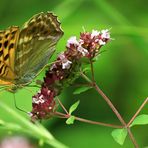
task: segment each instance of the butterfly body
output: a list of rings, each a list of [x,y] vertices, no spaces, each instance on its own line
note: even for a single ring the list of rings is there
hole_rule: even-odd
[[[42,68],[47,64],[50,57],[51,57],[55,50],[55,46],[56,44],[63,34],[63,32],[60,27],[60,23],[57,21],[57,17],[52,14],[53,13],[48,12],[46,13],[41,13],[34,16],[28,21],[27,21],[21,29],[19,27],[15,26],[10,27],[6,30],[0,31],[0,85],[5,86],[3,85],[7,85],[11,86],[9,90],[16,90],[16,89],[28,84],[34,79]]]

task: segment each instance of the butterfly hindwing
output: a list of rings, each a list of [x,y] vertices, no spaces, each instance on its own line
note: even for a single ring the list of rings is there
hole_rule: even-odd
[[[15,63],[18,63],[15,67],[15,72],[16,72],[18,76],[22,76],[28,78],[35,77],[41,68],[47,64],[49,59],[52,55],[55,49],[55,46],[57,42],[63,34],[63,33],[60,27],[60,23],[57,21],[57,17],[55,16],[51,13],[47,12],[48,13],[41,13],[34,16],[27,22],[25,24],[20,33],[18,45],[16,53],[16,59]]]

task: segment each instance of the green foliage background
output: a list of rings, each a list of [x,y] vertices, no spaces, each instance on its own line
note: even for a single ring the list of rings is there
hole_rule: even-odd
[[[16,25],[21,27],[24,22],[28,20],[31,16],[42,11],[52,11],[59,16],[59,20],[60,20],[65,34],[58,44],[57,49],[57,53],[65,49],[66,42],[69,37],[73,35],[79,36],[79,34],[82,30],[83,25],[87,31],[91,31],[92,29],[96,29],[100,30],[106,28],[111,28],[111,37],[115,39],[101,49],[107,51],[102,53],[95,65],[95,75],[98,84],[111,99],[112,101],[126,121],[130,121],[129,120],[141,104],[148,94],[148,51],[147,47],[148,43],[148,30],[147,9],[148,1],[144,0],[123,0],[120,1],[116,0],[77,0],[79,1],[71,0],[27,0],[23,1],[19,0],[14,0],[10,1],[6,0],[0,0],[0,29],[4,29],[12,25]],[[122,147],[114,141],[110,134],[112,130],[111,128],[104,127],[77,122],[73,125],[67,126],[64,120],[54,118],[43,123],[57,139],[71,148],[87,148],[91,147],[95,148],[98,147],[107,148],[109,147],[116,148]],[[104,101],[95,91],[91,90],[80,95],[72,95],[72,88],[68,88],[60,97],[67,108],[78,99],[80,99],[80,106],[75,114],[81,117],[98,121],[121,124]],[[148,126],[135,126],[132,130],[140,146],[141,147],[148,146]],[[24,88],[16,94],[17,101],[17,105],[29,111],[31,110],[31,98],[32,94],[28,93]],[[0,93],[0,99],[6,103],[11,107],[15,109],[14,107],[12,94],[6,93]],[[0,119],[13,122],[19,122],[16,120],[12,119],[11,115],[0,109]],[[128,137],[123,147],[124,148],[131,148],[133,147]],[[0,130],[1,139],[7,134],[6,130]],[[148,104],[142,111],[141,113],[148,113]],[[34,144],[38,142],[29,137]],[[39,77],[42,79],[44,72]],[[19,113],[23,116],[27,116],[22,113]],[[42,147],[50,147],[45,145]]]

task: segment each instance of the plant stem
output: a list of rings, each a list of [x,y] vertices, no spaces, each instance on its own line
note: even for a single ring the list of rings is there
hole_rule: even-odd
[[[84,118],[80,118],[75,116],[75,119],[80,121],[92,124],[98,124],[98,125],[110,127],[115,128],[123,128],[123,126],[116,125],[110,124],[99,122],[94,121],[85,119]],[[55,112],[56,116],[57,115],[61,118],[69,118],[70,116],[70,115],[67,110],[59,99],[58,100],[58,101],[60,105],[65,112],[66,114],[61,113],[59,112]]]
[[[91,71],[92,77],[92,82],[95,83],[95,79],[94,72],[93,63],[91,59],[90,60]]]
[[[116,125],[104,123],[95,121],[89,120],[83,118],[77,117],[75,115],[75,119],[79,121],[91,124],[105,126],[106,127],[119,128],[123,128],[123,126]],[[61,116],[63,118],[69,118],[70,116],[71,115],[64,114],[60,112],[55,112],[55,115],[60,115],[57,117]]]
[[[148,96],[139,108],[134,115],[130,120],[127,125],[129,127],[134,120],[143,108],[146,104],[148,101]]]
[[[129,135],[129,136],[135,147],[136,148],[138,148],[139,147],[130,129],[130,127],[128,127],[126,123],[118,111],[115,107],[110,100],[99,87],[95,84],[94,87],[99,94],[100,94],[110,107],[113,111],[122,124],[124,127],[125,125],[125,129],[126,127]]]
[[[67,115],[68,114],[69,114],[67,110],[64,106],[60,100],[60,99],[57,98],[58,101],[60,105]]]
[[[123,128],[123,126],[116,125],[104,123],[95,121],[89,120],[83,118],[75,117],[76,120],[81,121],[87,123],[99,125],[108,127],[117,128]]]
[[[112,110],[116,115],[120,122],[125,126],[126,126],[126,123],[125,122],[118,111],[117,110],[110,100],[99,87],[95,84],[94,87],[96,90],[102,97],[107,103]]]
[[[133,143],[133,145],[136,147],[134,148],[139,148],[139,147],[131,131],[130,132],[130,127],[128,127],[126,123],[118,111],[110,100],[104,93],[97,85],[97,84],[93,82],[83,73],[81,73],[81,75],[85,80],[86,78],[86,82],[87,81],[92,84],[92,85],[96,90],[102,97],[106,102],[115,114],[119,120],[122,124],[127,130],[130,138]]]

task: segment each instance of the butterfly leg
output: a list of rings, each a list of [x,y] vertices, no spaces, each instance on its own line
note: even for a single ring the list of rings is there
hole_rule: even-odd
[[[13,93],[14,104],[17,110],[18,108],[18,110],[23,112],[27,114],[28,114],[30,113],[18,107],[16,102],[15,93]]]

